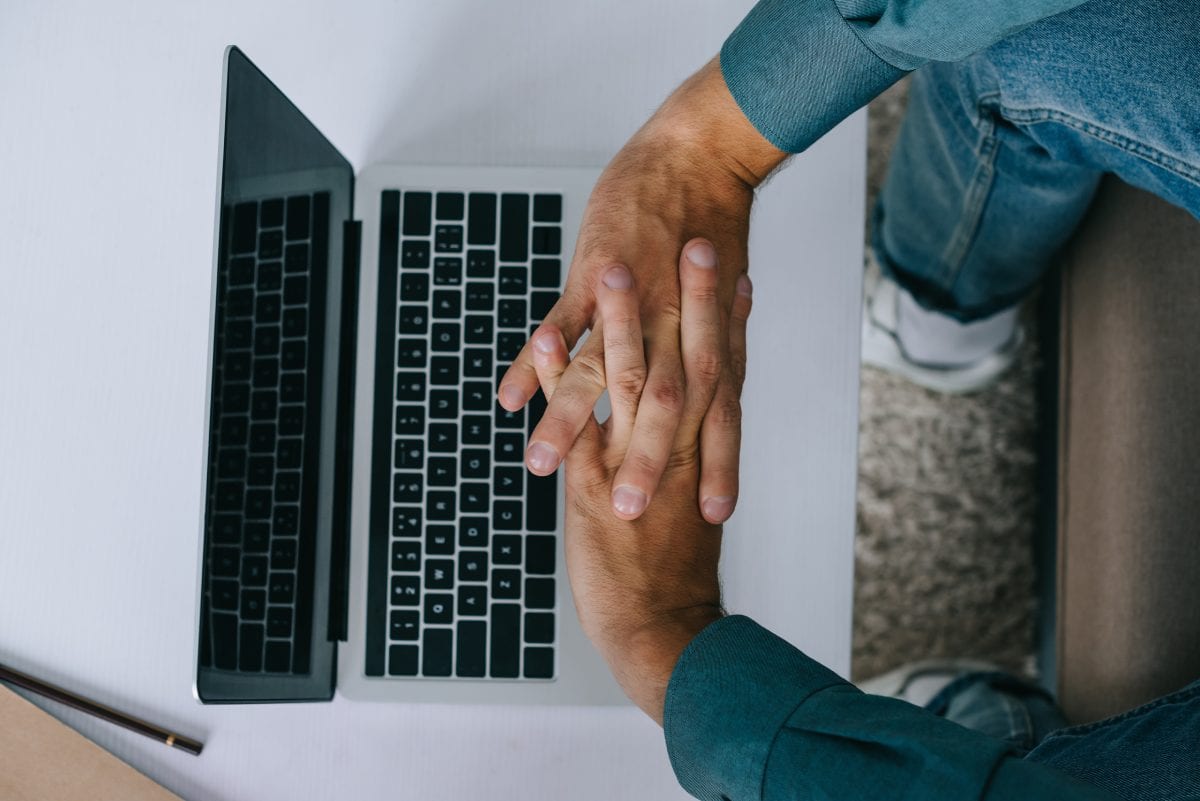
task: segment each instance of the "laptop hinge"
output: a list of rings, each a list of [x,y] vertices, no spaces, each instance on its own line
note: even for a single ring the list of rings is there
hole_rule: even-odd
[[[329,620],[328,639],[334,641],[347,640],[349,592],[349,565],[353,452],[353,433],[361,230],[361,221],[348,220],[344,222],[342,276],[337,395],[337,407],[330,572]]]

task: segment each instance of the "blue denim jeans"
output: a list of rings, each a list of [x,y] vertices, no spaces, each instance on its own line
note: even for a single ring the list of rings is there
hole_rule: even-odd
[[[1022,299],[1035,285],[1085,213],[1102,174],[1112,173],[1200,216],[1200,16],[1192,0],[1094,0],[1040,22],[960,63],[931,63],[913,75],[908,107],[875,214],[872,244],[882,268],[924,306],[966,322],[985,317]]]
[[[1200,680],[1169,695],[1107,720],[1064,729],[1062,715],[1043,689],[1002,673],[971,673],[956,679],[925,705],[932,712],[964,726],[1009,742],[1027,760],[1044,763],[1129,801],[1177,801],[1200,799]]]

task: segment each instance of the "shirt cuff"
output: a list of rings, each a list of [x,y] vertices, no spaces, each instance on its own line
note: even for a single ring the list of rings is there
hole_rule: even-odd
[[[760,0],[723,44],[719,59],[725,82],[738,105],[756,129],[776,147],[790,153],[800,153],[838,123],[902,77],[906,72],[884,61],[863,43],[832,0]]]
[[[813,694],[846,681],[747,617],[734,614],[714,622],[697,635],[680,656],[669,682],[664,709],[664,731],[671,765],[682,787],[701,801],[759,797],[767,759],[778,732],[800,704]]]

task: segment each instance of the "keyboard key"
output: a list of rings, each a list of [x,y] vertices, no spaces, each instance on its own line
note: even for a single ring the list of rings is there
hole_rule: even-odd
[[[393,501],[398,504],[413,503],[421,503],[423,488],[423,475],[419,473],[398,473],[393,476]]]
[[[245,504],[244,511],[247,519],[269,519],[271,511],[271,495],[269,490],[252,489],[245,492]]]
[[[494,307],[494,286],[490,284],[483,284],[476,282],[471,282],[466,285],[465,296],[465,307],[467,311],[480,311],[491,312]],[[490,316],[485,319],[491,320]]]
[[[520,606],[513,604],[492,604],[491,611],[490,651],[491,658],[489,675],[495,678],[516,678],[518,674],[518,666],[520,654]]]
[[[424,575],[427,590],[446,590],[453,589],[454,583],[454,561],[445,559],[431,559],[426,561]]]
[[[225,327],[225,335],[223,345],[225,349],[238,349],[251,347],[253,330],[251,321],[246,319],[228,320]]]
[[[256,297],[255,322],[262,323],[280,322],[282,307],[279,293],[273,292],[268,293],[261,293]]]
[[[488,539],[489,533],[489,520],[485,517],[462,517],[459,521],[459,545],[464,548],[487,548],[489,543]]]
[[[213,516],[213,521],[211,529],[213,542],[224,544],[237,544],[241,542],[242,536],[242,522],[240,516],[233,514],[218,514]]]
[[[421,594],[420,590],[421,578],[418,573],[417,575],[405,575],[393,576],[391,582],[391,606],[419,606]]]
[[[264,665],[266,672],[289,672],[291,668],[291,647],[289,642],[267,641]]]
[[[539,321],[544,319],[558,300],[559,296],[557,292],[543,291],[536,291],[532,293],[530,300],[530,316],[531,320]]]
[[[453,193],[439,192],[436,199],[436,217],[440,220],[462,220],[464,215],[464,195],[460,193]]]
[[[429,242],[414,240],[405,240],[401,247],[401,267],[407,269],[428,269],[430,265]]]
[[[498,287],[500,295],[525,295],[527,291],[527,276],[525,268],[519,267],[501,266],[499,273]]]
[[[467,344],[480,345],[491,345],[494,331],[494,322],[492,316],[476,315],[468,315],[465,320],[464,335],[464,340]],[[490,363],[490,349],[483,351],[488,354]]]
[[[455,458],[450,456],[430,457],[426,473],[431,486],[452,487],[457,485],[457,463]]]
[[[270,527],[267,522],[257,521],[248,521],[244,524],[243,541],[242,539],[243,550],[248,553],[267,553],[270,545]]]
[[[443,386],[457,386],[459,382],[460,368],[459,358],[455,356],[436,356],[431,359],[429,372],[431,384]]]
[[[497,429],[525,429],[525,416],[524,409],[520,409],[514,412],[505,409],[496,402],[494,416]]]
[[[494,472],[493,487],[497,496],[523,497],[523,491],[524,477],[527,471],[523,467],[511,466],[497,466]]]
[[[516,359],[527,339],[525,332],[518,332],[500,331],[497,337],[496,357],[500,362],[511,362]]]
[[[301,465],[301,440],[298,438],[281,438],[278,442],[276,450],[276,462],[278,467],[286,469],[298,469]]]
[[[420,572],[422,564],[421,545],[418,540],[392,542],[392,554],[391,571],[396,572]]]
[[[254,294],[251,288],[231,289],[225,294],[224,312],[227,317],[250,317],[254,310]]]
[[[465,550],[458,553],[458,577],[460,581],[473,582],[486,582],[488,578],[488,553],[484,551]]]
[[[491,418],[485,415],[464,415],[462,422],[463,427],[462,436],[462,444],[473,445],[489,445],[491,441]]]
[[[389,635],[391,640],[398,641],[414,641],[418,639],[420,630],[419,623],[419,616],[416,611],[400,610],[391,610],[390,615]]]
[[[226,354],[223,363],[222,380],[227,381],[244,381],[250,378],[252,361],[249,353],[241,352],[231,352]]]
[[[460,325],[456,323],[438,323],[433,325],[432,340],[432,351],[458,351],[461,343]]]
[[[545,255],[555,255],[560,253],[561,247],[561,228],[554,226],[534,226],[532,233],[532,250],[534,254]]]
[[[458,415],[458,393],[454,390],[439,389],[430,391],[430,419],[455,419]]]
[[[396,469],[419,470],[424,466],[424,443],[422,439],[397,439],[395,447],[395,465]]]
[[[266,556],[245,556],[243,559],[240,579],[243,587],[263,587],[267,586],[268,564]]]
[[[525,261],[528,257],[529,215],[529,196],[524,194],[514,194],[506,193],[501,196],[500,225],[500,243],[499,252],[500,260],[506,262],[516,262]]]
[[[243,623],[240,627],[240,638],[238,653],[238,669],[242,671],[255,672],[262,669],[263,647],[263,626],[255,623]]]
[[[296,276],[290,276],[284,281],[283,294],[283,302],[290,306],[308,303],[308,280],[306,276],[302,275]]]
[[[524,640],[528,643],[548,644],[554,642],[555,624],[553,613],[545,613],[527,612],[524,617]]]
[[[539,194],[534,196],[533,205],[533,221],[538,222],[560,222],[562,218],[562,196],[555,194]]]
[[[555,581],[551,578],[526,578],[525,583],[525,607],[533,609],[552,609],[555,605]]]
[[[524,436],[522,432],[502,432],[496,432],[493,452],[497,462],[523,462]]]
[[[424,408],[419,406],[398,406],[396,410],[395,433],[399,435],[423,435],[425,431],[425,417]]]
[[[556,475],[538,476],[529,473],[526,478],[527,514],[525,526],[530,531],[554,532],[557,527],[557,508],[558,488]]]
[[[280,383],[280,401],[286,403],[297,403],[302,402],[305,398],[305,388],[304,377],[302,374],[290,373],[281,376]]]
[[[286,220],[286,235],[288,240],[307,239],[309,234],[310,206],[310,198],[306,196],[294,196],[287,199]]]
[[[238,617],[234,614],[213,613],[210,618],[212,641],[213,662],[216,669],[231,670],[237,669],[238,631]]]
[[[459,511],[465,514],[473,514],[484,513],[488,512],[489,496],[489,489],[487,484],[481,483],[463,483],[460,489],[460,502]]]
[[[458,253],[463,251],[463,227],[459,225],[437,225],[434,232],[434,246],[436,252]]]
[[[294,569],[296,565],[296,540],[288,538],[274,538],[271,545],[271,569],[286,570]]]
[[[428,444],[428,451],[435,453],[452,453],[457,451],[458,439],[458,425],[453,423],[431,423],[429,427]]]
[[[432,194],[428,192],[405,192],[403,208],[403,235],[408,236],[426,236],[430,234],[431,224]]]
[[[498,309],[498,325],[503,328],[515,328],[524,329],[529,320],[526,308],[526,301],[522,299],[507,298],[499,300]]]
[[[534,287],[557,288],[561,285],[561,260],[556,258],[533,258],[531,265],[531,283]]]
[[[243,505],[244,497],[243,483],[239,481],[222,481],[217,483],[217,508],[222,511],[240,511]]]
[[[455,520],[456,494],[452,491],[431,491],[427,493],[425,510],[427,519],[431,521],[440,521]]]
[[[276,473],[275,484],[275,498],[277,502],[294,502],[299,500],[300,496],[300,476],[299,472],[291,471],[282,472]]]
[[[556,538],[552,536],[540,535],[528,535],[525,542],[526,552],[525,567],[526,573],[536,575],[552,575],[555,571],[555,558]]]
[[[426,624],[445,624],[453,622],[453,595],[432,593],[425,596],[424,603],[424,616]]]
[[[391,645],[388,650],[388,674],[394,676],[418,676],[419,658],[419,648],[414,645]]]
[[[463,383],[463,411],[487,411],[491,409],[494,402],[492,397],[491,386],[489,382],[468,381]]]
[[[402,338],[397,341],[397,367],[404,368],[424,368],[426,364],[427,347],[424,339],[406,339]]]
[[[307,244],[290,244],[285,247],[284,264],[284,271],[289,274],[307,271],[309,266],[309,248]]]
[[[281,231],[265,231],[260,233],[258,247],[258,257],[261,259],[280,259],[283,253],[283,236]],[[278,262],[273,262],[277,265],[281,268]]]
[[[256,423],[250,426],[249,435],[249,450],[253,453],[267,453],[274,452],[276,445],[276,426],[272,423]]]
[[[434,284],[442,286],[457,286],[462,284],[462,259],[455,257],[440,257],[435,259],[434,266]]]
[[[270,573],[268,588],[268,601],[273,604],[291,604],[294,597],[294,577],[289,573]]]
[[[426,553],[430,555],[453,555],[455,551],[455,527],[451,525],[430,525],[426,531],[425,544]]]
[[[403,371],[397,373],[396,386],[396,400],[401,401],[423,401],[425,397],[425,376],[423,372]]]
[[[496,195],[489,193],[471,193],[468,198],[468,243],[472,245],[487,245],[494,244],[496,240]]]
[[[238,446],[246,443],[249,427],[247,418],[243,416],[223,416],[220,422],[220,441],[222,446]]]
[[[472,278],[481,278],[492,279],[495,274],[495,253],[490,250],[470,250],[467,255],[467,277]],[[490,282],[487,286],[491,286]]]
[[[423,530],[422,522],[423,514],[420,507],[408,507],[393,509],[393,516],[392,537],[421,537]]]
[[[258,214],[256,201],[247,201],[236,205],[233,210],[233,217],[231,249],[236,253],[241,253],[253,251],[257,243],[256,239]]]
[[[262,228],[274,228],[283,226],[284,212],[284,200],[280,198],[263,200],[260,207],[260,214],[259,223]]]
[[[452,319],[457,320],[462,314],[462,293],[456,290],[438,290],[433,293],[432,315],[433,319]],[[435,325],[435,333],[438,326]]]
[[[522,539],[520,535],[507,534],[498,534],[493,538],[492,549],[492,559],[494,565],[520,565],[522,557]]]
[[[281,367],[285,370],[300,370],[305,367],[306,353],[306,344],[304,340],[297,340],[293,339],[283,343],[280,353]]]
[[[278,429],[280,434],[288,436],[300,435],[303,431],[304,415],[304,406],[294,405],[284,405],[279,407],[279,420]]]
[[[237,581],[227,579],[217,580],[213,579],[211,584],[210,594],[211,604],[214,609],[236,611],[239,604],[239,586]]]
[[[459,586],[457,595],[458,605],[458,613],[460,617],[469,616],[481,616],[486,614],[487,608],[487,587],[482,585]]]
[[[256,286],[259,293],[276,292],[282,287],[282,264],[276,260],[258,263]],[[272,234],[264,232],[263,237],[273,236],[279,238],[278,231]]]
[[[526,678],[535,679],[552,679],[554,674],[553,662],[554,656],[554,649],[546,647],[525,647],[524,652],[525,665],[524,674]]]
[[[261,620],[265,617],[266,605],[266,594],[264,590],[248,589],[243,589],[241,594],[240,613],[243,620]]]
[[[398,333],[402,335],[407,334],[425,334],[428,326],[428,315],[425,307],[414,305],[401,305],[400,310],[398,328]]]
[[[267,617],[267,635],[271,637],[287,638],[291,636],[292,630],[292,609],[285,607],[272,607],[268,610]]]
[[[251,393],[251,417],[256,420],[263,419],[273,419],[277,416],[278,402],[278,393],[273,390],[260,390]]]
[[[492,374],[493,366],[490,349],[474,348],[468,348],[464,350],[463,361],[463,375],[469,377],[487,377]]]
[[[219,477],[230,479],[241,478],[246,475],[246,451],[239,449],[233,450],[225,449],[219,454],[217,468]],[[269,475],[268,481],[258,483],[269,483]]]
[[[422,651],[422,674],[426,676],[449,676],[451,672],[452,642],[452,633],[450,629],[427,629],[424,633],[424,641]]]
[[[259,358],[254,360],[253,385],[256,389],[273,389],[278,383],[280,363],[279,358],[269,357],[267,358]]]
[[[486,660],[486,623],[482,621],[463,620],[457,624],[457,653],[455,671],[455,675],[461,677],[481,677],[485,676]]]
[[[494,503],[492,521],[493,527],[496,531],[509,530],[520,530],[522,522],[521,502],[517,501],[503,501],[499,500]]]

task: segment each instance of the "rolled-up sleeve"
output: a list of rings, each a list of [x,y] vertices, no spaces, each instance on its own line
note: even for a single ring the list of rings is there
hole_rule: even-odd
[[[1109,796],[1044,765],[1025,762],[1013,756],[1005,743],[961,727],[900,700],[863,694],[846,681],[744,616],[729,616],[710,625],[695,638],[681,656],[670,679],[664,710],[664,730],[671,764],[683,788],[702,801],[865,798],[984,799],[991,801],[1105,799]]]
[[[931,60],[953,61],[964,58],[1036,21],[1081,4],[1082,0],[815,0],[760,0],[725,42],[719,55],[724,80],[744,114],[770,142],[785,152],[799,152],[909,71]]]

